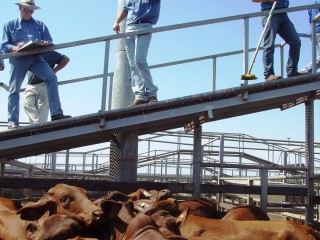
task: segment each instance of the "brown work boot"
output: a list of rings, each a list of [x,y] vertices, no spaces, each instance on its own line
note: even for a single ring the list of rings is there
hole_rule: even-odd
[[[155,102],[159,102],[158,101],[157,97],[153,96],[151,96],[148,100],[149,103]]]
[[[139,99],[135,99],[132,104],[131,104],[128,106],[133,106],[147,103],[149,102],[144,100]]]
[[[266,78],[264,79],[267,81],[271,81],[281,79],[281,76],[279,76],[271,74],[272,75],[270,75]]]

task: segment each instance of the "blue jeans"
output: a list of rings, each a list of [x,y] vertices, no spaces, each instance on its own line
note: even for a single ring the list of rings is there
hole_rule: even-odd
[[[300,54],[301,41],[295,28],[293,24],[288,17],[286,13],[276,14],[272,16],[269,26],[268,25],[264,39],[263,47],[264,49],[263,55],[264,71],[264,75],[266,78],[271,75],[274,75],[274,45],[276,36],[278,33],[282,39],[289,45],[289,54],[286,69],[287,74],[289,74],[297,72],[297,68],[299,60]],[[267,19],[267,16],[263,18],[263,24],[264,26]]]
[[[318,70],[320,67],[320,48],[319,50],[320,44],[320,33],[316,33],[316,51],[318,54],[318,56],[316,58],[316,69]],[[312,61],[305,66],[305,67],[300,70],[301,71],[305,71],[311,73],[312,71]],[[310,36],[311,41],[312,41],[312,37]]]
[[[61,107],[58,90],[57,78],[50,66],[38,55],[31,55],[27,56],[12,58],[9,61],[11,69],[11,75],[9,83],[8,111],[8,121],[9,125],[14,124],[19,125],[19,105],[20,97],[19,92],[21,88],[22,83],[25,77],[28,70],[34,73],[38,77],[42,79],[46,82],[48,92],[49,104],[51,115],[63,114]]]
[[[153,80],[148,66],[147,59],[148,51],[152,36],[152,34],[142,34],[129,37],[125,40],[125,44],[127,55],[128,61],[130,66],[131,74],[131,79],[132,89],[135,95],[135,98],[146,101],[151,97],[157,97],[157,93],[158,87],[153,84]],[[126,32],[131,32],[148,29],[152,28],[152,24],[148,23],[143,23],[141,24],[131,24],[126,26]]]

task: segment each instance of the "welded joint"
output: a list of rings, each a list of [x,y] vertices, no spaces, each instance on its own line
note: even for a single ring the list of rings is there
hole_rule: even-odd
[[[99,126],[100,128],[104,128],[106,124],[106,122],[105,117],[101,117],[99,122]]]
[[[208,119],[213,119],[213,110],[209,110],[207,111]]]
[[[188,123],[184,126],[185,133],[187,133],[191,131],[197,127],[198,127],[202,124],[207,120],[207,118],[205,114],[204,114],[200,116],[195,118],[195,119]]]

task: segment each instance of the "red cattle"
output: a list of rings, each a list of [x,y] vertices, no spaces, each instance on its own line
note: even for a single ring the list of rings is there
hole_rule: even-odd
[[[169,189],[164,189],[160,190],[150,190],[149,192],[151,196],[150,197],[151,200],[156,201],[164,200],[168,198],[172,197],[171,192]]]
[[[44,196],[37,202],[33,204],[29,204],[18,211],[19,214],[21,214],[21,218],[25,220],[35,220],[41,217],[38,213],[39,209],[46,208],[52,212],[50,213],[56,213],[60,215],[68,215],[82,224],[86,226],[95,226],[104,223],[104,215],[102,209],[98,206],[94,205],[88,198],[88,194],[86,190],[82,188],[74,186],[63,184],[58,184],[49,190],[48,193]]]
[[[169,238],[167,238],[160,232],[155,224],[152,219],[148,216],[144,214],[137,214],[130,222],[128,226],[125,234],[123,238],[123,240],[166,240]]]
[[[6,210],[13,211],[17,211],[16,205],[11,199],[0,197],[0,210]]]
[[[171,213],[175,216],[177,216],[187,209],[189,209],[189,214],[192,215],[209,218],[217,219],[221,218],[219,212],[217,211],[216,204],[204,198],[196,198],[194,199],[187,200],[179,202],[178,201],[179,207],[179,211],[178,211],[174,213],[170,212]]]
[[[254,205],[246,205],[244,206],[237,206],[229,210],[228,212],[222,219],[243,221],[256,220],[263,220],[267,221],[271,219],[268,216],[261,208]]]
[[[27,226],[32,222],[22,220],[19,215],[16,214],[16,211],[12,211],[5,209],[4,210],[0,210],[0,240],[26,240],[27,238],[28,232],[29,231],[32,231],[31,227],[28,231]]]
[[[133,192],[129,194],[128,195],[129,198],[133,201],[140,199],[149,199],[151,196],[151,194],[146,190],[142,188],[139,188],[139,189],[134,192]]]
[[[166,210],[171,213],[173,212],[177,212],[179,207],[177,200],[173,198],[167,198],[167,199],[154,202],[153,200],[149,199],[143,199],[137,200],[133,202],[135,211],[136,211],[139,213],[147,213],[151,214],[156,211],[159,210]]]
[[[176,221],[182,236],[191,239],[195,237],[208,240],[246,240],[252,238],[256,240],[264,240],[268,239],[277,240],[316,240],[320,235],[311,228],[311,227],[303,225],[293,221],[239,221],[229,220],[211,219],[190,215],[188,214],[188,210],[186,210],[179,216],[178,216]]]
[[[55,214],[55,215],[40,219],[39,221],[33,223],[33,227],[38,230],[32,232],[34,233],[30,235],[29,234],[28,239],[33,240],[63,240],[71,238],[76,237],[79,235],[81,228],[80,224],[75,220],[69,216],[65,215],[59,215]]]

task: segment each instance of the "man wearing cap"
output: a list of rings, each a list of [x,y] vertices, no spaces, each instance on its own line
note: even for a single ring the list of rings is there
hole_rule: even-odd
[[[46,82],[48,92],[49,104],[51,115],[51,121],[58,120],[71,117],[67,115],[63,115],[58,90],[57,78],[51,67],[47,64],[39,54],[35,54],[26,56],[10,58],[9,62],[11,67],[11,75],[9,83],[8,112],[8,129],[16,129],[19,125],[19,102],[20,98],[19,93],[22,83],[28,71],[32,72],[33,74]],[[5,24],[3,32],[3,37],[1,45],[1,50],[5,53],[17,52],[23,45],[29,41],[37,41],[52,42],[52,39],[48,29],[44,23],[33,18],[32,15],[34,11],[41,7],[36,6],[34,0],[22,0],[18,3],[16,3],[19,7],[20,13],[20,17],[12,20]]]
[[[152,102],[157,102],[157,95],[158,87],[154,85],[147,61],[148,50],[151,41],[152,33],[147,34],[136,35],[126,38],[125,43],[127,56],[131,71],[131,77],[132,89],[135,95],[135,101],[130,105],[137,105]],[[112,29],[117,33],[121,32],[119,24],[126,18],[126,32],[132,32],[151,29],[153,25],[157,23],[160,13],[160,4],[161,0],[125,0],[123,8],[116,20]]]

